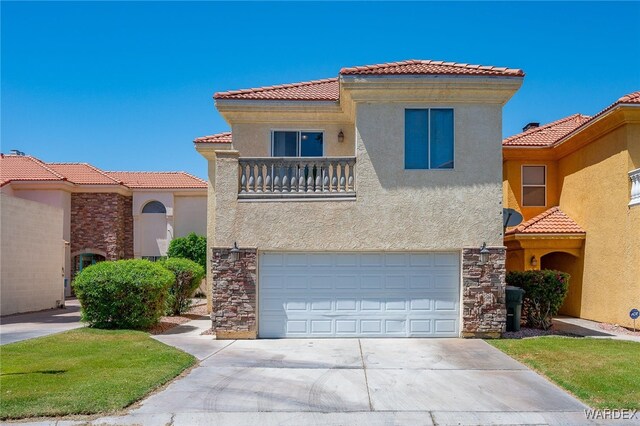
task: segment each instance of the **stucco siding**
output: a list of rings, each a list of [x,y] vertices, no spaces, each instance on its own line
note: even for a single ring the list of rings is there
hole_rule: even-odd
[[[443,104],[389,103],[357,104],[355,131],[357,164],[356,169],[356,201],[278,202],[246,202],[237,200],[238,184],[237,154],[218,154],[214,168],[210,168],[210,177],[215,186],[214,196],[209,198],[209,209],[216,214],[212,221],[214,245],[223,247],[232,245],[235,240],[243,247],[257,247],[262,250],[322,250],[331,251],[354,250],[458,250],[466,246],[478,247],[484,242],[491,246],[502,246],[501,104]],[[455,145],[455,168],[451,170],[404,170],[404,108],[454,107]],[[234,125],[234,148],[245,146],[244,138],[236,135]]]
[[[0,195],[0,234],[0,277],[1,311],[2,315],[54,308],[58,302],[63,302],[63,268],[65,260],[64,243],[62,239],[63,215],[62,209],[36,202],[5,195]]]
[[[176,196],[174,200],[174,237],[182,237],[194,232],[199,235],[206,235],[207,225],[207,196],[196,196],[192,197],[186,196]]]
[[[562,190],[559,207],[587,231],[584,250],[584,266],[581,297],[581,317],[631,326],[628,313],[631,308],[640,306],[640,235],[640,209],[628,207],[630,192],[628,173],[630,162],[628,144],[637,144],[638,139],[628,137],[629,128],[620,127],[579,150],[559,160],[558,165]]]

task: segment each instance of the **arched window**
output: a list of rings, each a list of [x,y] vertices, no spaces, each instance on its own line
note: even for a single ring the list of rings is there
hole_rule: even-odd
[[[165,207],[161,202],[157,201],[150,201],[143,207],[142,212],[143,213],[166,213],[166,209]]]

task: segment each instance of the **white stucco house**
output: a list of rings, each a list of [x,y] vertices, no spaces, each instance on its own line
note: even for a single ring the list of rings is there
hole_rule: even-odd
[[[505,253],[502,224],[502,107],[520,87],[525,73],[518,69],[422,60],[343,68],[336,77],[313,81],[215,93],[215,106],[232,131],[198,138],[194,145],[209,163],[208,237],[213,306],[213,326],[218,338],[345,337],[442,337],[499,335],[505,328],[504,271]]]
[[[75,274],[84,267],[98,261],[137,258],[157,259],[166,255],[170,240],[192,233],[206,235],[207,182],[185,172],[118,172],[104,171],[85,163],[59,163],[45,162],[30,155],[0,154],[0,190],[3,195],[1,207],[3,211],[2,246],[2,316],[11,313],[50,308],[64,302],[64,298],[71,295],[71,282]],[[64,247],[61,264],[47,269],[46,278],[30,279],[29,274],[19,273],[25,262],[12,262],[7,254],[20,245],[20,256],[32,264],[44,261],[55,262],[51,257],[51,243]],[[56,243],[37,238],[26,238],[19,243],[11,237],[18,228],[27,230],[48,229],[43,235],[56,239]],[[18,203],[17,199],[28,200],[33,203],[23,203],[32,214],[7,216],[8,207]],[[45,302],[34,304],[26,301],[43,290],[58,297],[47,297]],[[26,306],[10,302],[16,294],[7,289],[19,289]]]

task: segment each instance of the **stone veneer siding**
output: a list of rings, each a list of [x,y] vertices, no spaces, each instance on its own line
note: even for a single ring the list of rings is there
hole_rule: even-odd
[[[70,249],[72,254],[80,251],[95,249],[100,250],[106,253],[106,260],[115,260],[134,257],[133,248],[133,230],[132,197],[114,193],[73,193],[71,197],[71,218]]]
[[[490,251],[489,260],[486,265],[480,265],[480,248],[463,248],[462,270],[463,286],[463,302],[462,337],[499,337],[506,329],[505,280],[505,269],[506,247],[491,247]]]
[[[213,329],[217,339],[255,339],[257,335],[257,323],[256,319],[257,305],[256,297],[257,267],[257,249],[240,249],[239,259],[235,262],[230,259],[230,248],[212,248],[211,264],[213,281],[212,286],[212,310],[211,314]]]

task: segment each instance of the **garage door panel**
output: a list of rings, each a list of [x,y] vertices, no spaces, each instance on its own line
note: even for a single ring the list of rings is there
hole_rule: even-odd
[[[259,337],[397,337],[450,337],[459,335],[459,255],[455,253],[360,253],[313,253],[293,254],[268,253],[260,255],[259,299]]]

